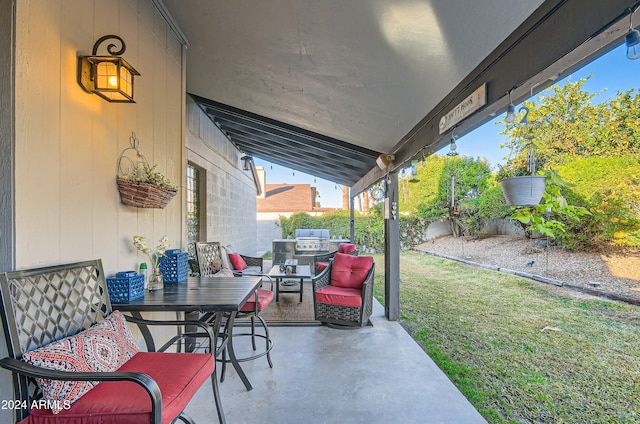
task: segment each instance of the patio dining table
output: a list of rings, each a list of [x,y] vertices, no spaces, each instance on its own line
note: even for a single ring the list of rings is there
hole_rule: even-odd
[[[226,330],[229,335],[224,341],[229,354],[229,358],[236,371],[243,382],[247,390],[251,390],[252,386],[241,367],[233,350],[233,339],[232,335],[233,325],[237,312],[253,296],[257,296],[256,291],[261,283],[261,276],[249,276],[245,277],[189,277],[187,282],[177,283],[165,283],[163,290],[151,291],[146,291],[143,297],[126,302],[114,304],[114,309],[130,313],[134,316],[140,318],[142,312],[164,312],[169,311],[184,312],[185,316],[190,313],[227,313]],[[145,339],[150,336],[148,329],[140,328]]]

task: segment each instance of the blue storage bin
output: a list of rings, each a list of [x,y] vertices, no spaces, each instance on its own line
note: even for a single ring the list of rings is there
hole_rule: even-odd
[[[144,276],[134,272],[135,276],[123,277],[110,277],[106,279],[109,296],[112,303],[121,303],[140,298],[144,296]],[[125,273],[118,273],[115,275],[122,275]]]
[[[177,283],[187,281],[189,268],[188,265],[188,253],[177,249],[173,249],[167,251],[165,256],[161,257],[158,264],[161,275],[162,274],[164,283]]]

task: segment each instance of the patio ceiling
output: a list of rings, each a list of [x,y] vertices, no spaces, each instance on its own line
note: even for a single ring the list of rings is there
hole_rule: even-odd
[[[636,4],[629,0],[536,0],[515,2],[507,0],[458,1],[444,0],[375,0],[346,2],[339,0],[203,1],[153,0],[168,11],[188,40],[186,85],[188,91],[236,145],[247,154],[354,187],[358,191],[422,153],[431,154],[447,144],[452,134],[438,132],[438,120],[482,84],[487,85],[487,105],[457,126],[456,135],[463,135],[506,109],[509,90],[516,103],[542,89],[624,37],[628,24],[628,9]],[[397,159],[385,172],[375,166],[375,157],[381,153],[394,153]]]
[[[289,168],[303,170],[313,170],[313,175],[348,186],[353,185],[374,166],[379,153],[365,148],[310,131],[197,96],[191,95],[195,101],[239,150],[250,156],[254,156]]]

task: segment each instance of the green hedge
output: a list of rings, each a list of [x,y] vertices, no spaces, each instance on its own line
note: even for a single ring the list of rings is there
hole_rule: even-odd
[[[574,193],[565,193],[568,202],[587,208],[592,214],[587,217],[583,217],[578,225],[570,226],[560,240],[567,247],[580,249],[597,246],[604,241],[634,247],[640,247],[640,155],[627,155],[620,157],[593,157],[574,161],[558,168],[560,174],[565,181],[575,184]]]
[[[288,218],[281,216],[280,221],[283,238],[293,238],[295,229],[304,228],[324,228],[329,229],[331,235],[349,238],[350,232],[350,215],[348,211],[336,211],[317,216],[311,216],[303,212],[297,213]],[[357,214],[354,219],[355,241],[362,253],[384,252],[384,219],[378,215],[363,215]],[[402,250],[408,250],[425,241],[428,222],[419,218],[411,217],[400,217],[400,241]]]

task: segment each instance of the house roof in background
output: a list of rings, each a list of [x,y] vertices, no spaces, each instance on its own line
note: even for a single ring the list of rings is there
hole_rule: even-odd
[[[320,212],[324,211],[335,210],[335,208],[329,208],[315,207],[313,203],[316,197],[315,187],[313,187],[309,184],[288,184],[266,184],[265,189],[264,198],[258,197],[256,207],[258,213],[263,212]]]

